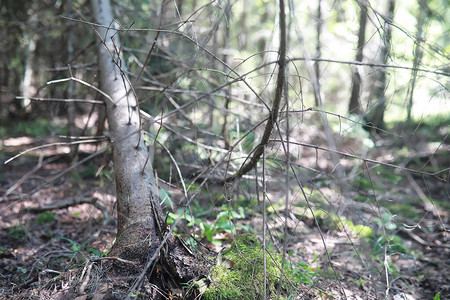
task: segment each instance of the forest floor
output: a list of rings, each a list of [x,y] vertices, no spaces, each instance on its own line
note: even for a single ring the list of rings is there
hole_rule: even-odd
[[[367,176],[356,176],[348,192],[356,201],[347,202],[348,197],[337,196],[330,183],[316,182],[316,190],[309,195],[316,200],[313,211],[301,201],[291,203],[290,214],[286,223],[284,215],[285,186],[268,183],[269,199],[273,199],[267,209],[267,221],[274,247],[283,246],[275,241],[282,241],[285,225],[289,236],[287,243],[288,257],[299,285],[308,292],[297,297],[303,299],[450,299],[450,258],[449,215],[450,211],[449,184],[408,173],[394,176],[394,171],[374,170],[378,175],[367,187]],[[114,242],[116,225],[114,188],[111,171],[110,154],[104,154],[62,176],[55,176],[71,166],[68,146],[51,146],[28,153],[5,165],[4,161],[20,152],[54,140],[18,134],[2,137],[0,177],[0,299],[62,299],[62,295],[73,286],[78,286],[77,295],[86,295],[87,263],[103,256]],[[211,249],[217,251],[230,244],[231,235],[223,221],[228,222],[228,213],[232,212],[239,232],[254,231],[260,238],[263,220],[257,204],[250,202],[243,192],[233,206],[221,201],[211,203],[210,199],[221,193],[221,188],[212,186],[201,194],[191,212],[198,222],[186,222],[186,230],[194,233]],[[176,218],[178,191],[166,185],[163,190],[174,200],[166,205]],[[440,166],[450,166],[449,151],[436,152],[432,159]],[[408,166],[414,169],[430,157],[417,153]],[[79,160],[96,151],[93,147],[81,146]],[[369,198],[375,186],[379,200],[374,205]],[[291,194],[300,198],[299,191],[293,189]],[[364,238],[359,232],[366,231],[369,237]],[[224,219],[220,209],[228,211]],[[387,148],[379,153],[380,160]]]

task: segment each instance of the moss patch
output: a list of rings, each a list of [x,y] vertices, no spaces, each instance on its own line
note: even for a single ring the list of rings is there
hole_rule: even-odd
[[[211,282],[203,295],[203,299],[262,299],[264,291],[264,267],[263,246],[253,234],[243,234],[235,238],[236,240],[229,249],[223,252],[222,257],[214,267],[212,267],[209,278]],[[266,247],[266,288],[267,298],[272,298],[271,295],[275,296],[277,288],[281,283],[282,274],[281,269],[282,256],[274,251],[270,247]],[[291,270],[286,266],[284,270],[283,282],[292,281]]]

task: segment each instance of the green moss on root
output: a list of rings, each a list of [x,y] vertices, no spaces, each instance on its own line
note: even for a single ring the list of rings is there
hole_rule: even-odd
[[[264,267],[263,246],[254,235],[248,234],[242,234],[236,238],[231,247],[223,252],[221,262],[219,261],[216,265],[211,268],[209,279],[210,283],[203,295],[203,299],[219,299],[223,300],[230,299],[262,299],[264,291]],[[291,281],[291,271],[286,265],[283,273],[281,269],[282,256],[274,251],[270,247],[266,247],[266,288],[267,298],[272,298],[271,295],[275,296],[279,285],[283,282]],[[280,280],[283,275],[283,281]],[[287,287],[287,284],[282,285]]]

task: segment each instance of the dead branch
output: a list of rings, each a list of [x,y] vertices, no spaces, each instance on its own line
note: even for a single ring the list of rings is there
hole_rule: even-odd
[[[264,131],[263,136],[260,142],[256,147],[253,155],[251,159],[239,169],[239,171],[234,175],[225,179],[225,182],[230,182],[244,175],[254,168],[264,151],[264,148],[268,143],[273,127],[277,120],[285,81],[286,57],[286,45],[287,41],[286,34],[286,22],[285,17],[284,2],[280,0],[280,19],[279,23],[280,33],[280,37],[279,58],[278,63],[279,67],[275,92],[274,102],[270,114],[270,118],[269,118]]]

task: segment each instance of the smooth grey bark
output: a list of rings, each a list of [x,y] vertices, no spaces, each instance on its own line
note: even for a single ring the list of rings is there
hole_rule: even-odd
[[[126,67],[122,62],[122,57],[115,51],[121,46],[114,26],[111,7],[108,0],[91,0],[92,8],[97,23],[106,27],[96,27],[99,37],[103,40],[98,45],[98,60],[101,89],[111,97],[105,100],[111,141],[113,145],[113,159],[117,198],[118,226],[117,239],[112,251],[121,249],[123,245],[133,244],[137,247],[142,244],[157,246],[159,242],[156,236],[156,223],[161,216],[156,215],[154,207],[159,207],[157,199],[157,189],[151,162],[146,163],[149,152],[141,135],[139,113],[136,100],[125,77]],[[112,28],[107,28],[110,24]]]
[[[110,269],[110,278],[126,278],[135,282],[140,282],[135,286],[140,286],[145,275],[151,283],[155,285],[161,290],[169,289],[191,280],[204,271],[203,265],[189,253],[182,243],[166,230],[160,205],[158,191],[149,154],[149,150],[144,143],[143,135],[140,125],[140,113],[137,100],[126,77],[126,67],[123,63],[122,54],[117,52],[120,47],[119,35],[114,27],[111,5],[109,0],[91,0],[93,14],[99,26],[95,27],[99,39],[98,50],[98,58],[100,85],[103,92],[107,94],[105,102],[111,142],[113,146],[113,159],[116,187],[118,222],[116,240],[108,256],[118,257],[135,263],[131,264],[113,260]],[[155,260],[149,259],[156,256]]]

